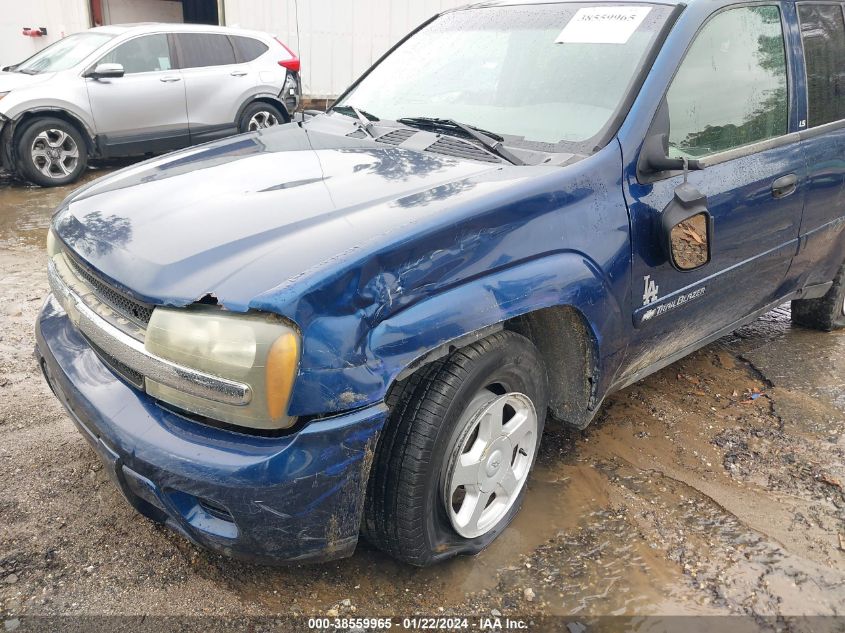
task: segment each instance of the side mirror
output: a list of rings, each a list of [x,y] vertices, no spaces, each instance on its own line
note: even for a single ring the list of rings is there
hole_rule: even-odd
[[[684,169],[684,158],[669,158],[668,153],[668,135],[664,133],[650,134],[645,140],[640,156],[639,165],[641,170],[648,173],[657,173],[665,171],[674,171]],[[699,170],[704,167],[699,160],[687,160],[687,170]]]
[[[711,245],[713,234],[713,220],[708,210],[706,197],[686,181],[675,189],[675,197],[662,213],[661,222],[662,245],[670,262],[677,271],[687,272],[698,269],[711,261]]]
[[[119,78],[125,75],[124,67],[120,64],[116,63],[102,63],[97,65],[94,69],[86,73],[85,76],[94,79],[115,78]]]

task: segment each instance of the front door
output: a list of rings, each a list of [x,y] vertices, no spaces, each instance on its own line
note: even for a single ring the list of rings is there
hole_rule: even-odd
[[[117,63],[123,66],[125,73],[123,77],[108,79],[86,79],[87,87],[97,134],[105,151],[110,155],[169,150],[187,145],[189,141],[184,82],[179,71],[174,69],[167,34],[160,33],[140,36],[120,44],[97,63]]]
[[[804,197],[806,172],[798,134],[790,132],[788,71],[781,6],[774,4],[730,7],[711,15],[695,36],[666,92],[664,110],[669,115],[669,157],[701,160],[705,168],[688,173],[688,183],[706,198],[706,207],[712,218],[710,262],[695,270],[683,272],[672,266],[661,243],[661,213],[670,205],[685,176],[677,172],[651,174],[628,184],[626,194],[631,214],[633,251],[633,334],[624,376],[633,376],[680,353],[787,294],[786,277],[796,249]],[[680,248],[695,247],[704,236],[693,231],[681,235]]]

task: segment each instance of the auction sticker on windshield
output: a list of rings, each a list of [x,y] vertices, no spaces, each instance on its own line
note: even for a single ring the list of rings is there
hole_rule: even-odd
[[[592,7],[580,8],[554,41],[557,43],[625,44],[643,21],[651,9],[650,7],[636,6],[620,7]]]

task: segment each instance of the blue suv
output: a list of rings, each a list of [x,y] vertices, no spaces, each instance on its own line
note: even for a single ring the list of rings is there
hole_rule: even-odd
[[[824,1],[538,2],[504,1],[479,4],[437,15],[400,42],[343,94],[330,111],[301,121],[189,149],[124,169],[77,190],[59,207],[48,237],[51,290],[37,323],[37,356],[52,388],[134,508],[202,545],[230,555],[267,562],[329,559],[352,554],[359,537],[416,566],[483,549],[505,529],[520,507],[547,417],[582,429],[609,395],[789,300],[797,324],[827,330],[845,325],[845,94],[845,25],[842,4]]]

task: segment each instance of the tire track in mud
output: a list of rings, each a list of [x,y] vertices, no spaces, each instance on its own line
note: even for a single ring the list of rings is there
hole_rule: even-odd
[[[777,386],[750,359],[755,358],[749,344],[759,339],[742,331],[735,337],[749,357],[722,341],[612,397],[596,425],[561,442],[573,453],[560,464],[546,458],[535,476],[550,468],[570,486],[585,486],[594,504],[576,527],[559,531],[520,565],[500,574],[495,590],[480,592],[473,602],[480,607],[498,594],[510,596],[501,605],[538,614],[668,613],[777,615],[839,614],[845,611],[845,557],[839,548],[837,530],[843,527],[845,496],[837,485],[845,428],[841,411],[825,399],[824,384],[813,397]],[[628,565],[624,575],[609,574],[604,566],[589,563],[597,542]],[[545,570],[558,568],[562,563],[575,571],[582,584],[548,582]],[[783,311],[769,318],[781,331],[773,338],[787,348],[805,343],[783,335]],[[642,552],[635,560],[619,554],[612,544],[626,541]],[[798,337],[814,336],[817,345],[838,347],[838,338],[824,340],[824,334],[797,332]],[[518,587],[530,587],[540,600],[526,606]],[[612,584],[620,594],[615,597],[599,590]],[[812,460],[824,467],[821,471],[801,467]],[[602,474],[603,484],[584,472],[589,469]],[[744,460],[735,456],[740,443],[747,450]],[[769,346],[773,355],[786,359],[790,355]],[[566,493],[557,502],[572,503]],[[845,358],[845,354],[831,353],[832,358]]]

